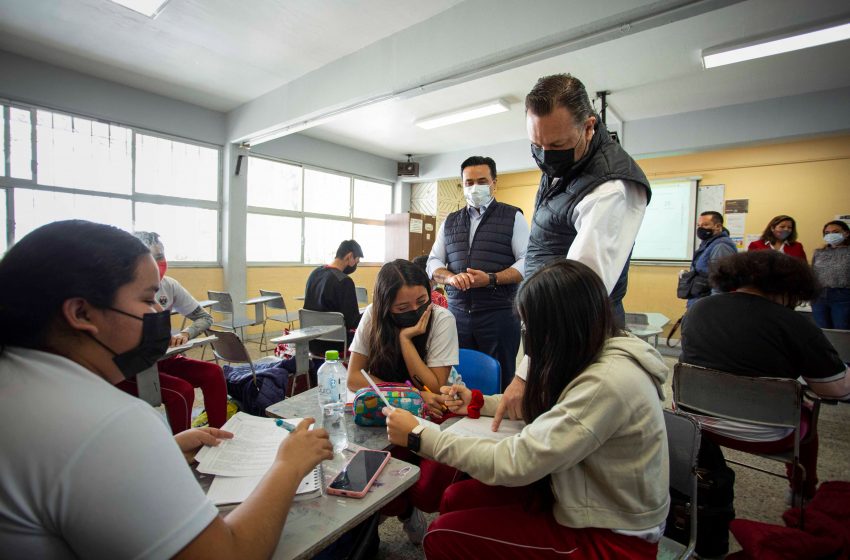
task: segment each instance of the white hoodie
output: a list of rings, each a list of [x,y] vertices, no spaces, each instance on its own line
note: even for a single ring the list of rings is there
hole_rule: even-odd
[[[485,484],[509,486],[528,485],[550,474],[556,502],[553,508],[554,518],[562,525],[575,528],[591,527],[635,531],[655,528],[665,521],[668,510],[669,471],[667,441],[662,408],[664,383],[669,372],[658,351],[631,335],[608,339],[598,360],[577,376],[564,390],[555,406],[525,427],[520,434],[500,441],[465,437],[429,428],[422,433],[420,454],[464,471]],[[482,415],[493,416],[501,396],[486,397]]]

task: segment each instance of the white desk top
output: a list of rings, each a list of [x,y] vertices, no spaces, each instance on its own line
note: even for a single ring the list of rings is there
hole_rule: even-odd
[[[312,340],[339,330],[345,328],[338,325],[317,325],[293,330],[285,335],[271,339],[270,342],[275,344],[284,343],[297,343]]]

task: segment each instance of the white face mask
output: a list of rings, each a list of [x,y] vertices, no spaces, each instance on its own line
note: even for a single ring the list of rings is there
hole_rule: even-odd
[[[489,203],[492,199],[491,190],[491,185],[471,185],[471,186],[463,186],[464,196],[469,206],[477,208]]]
[[[841,233],[835,232],[833,233],[828,233],[824,235],[824,241],[828,244],[833,246],[837,246],[839,244],[844,241],[844,235]]]

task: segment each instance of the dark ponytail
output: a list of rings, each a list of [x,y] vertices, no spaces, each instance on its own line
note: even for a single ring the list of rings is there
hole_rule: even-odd
[[[8,345],[39,349],[44,348],[49,329],[65,301],[79,296],[98,308],[111,306],[119,288],[133,280],[139,257],[149,253],[148,248],[132,235],[116,227],[79,220],[68,220],[50,223],[35,230],[13,245],[0,262],[0,348]]]

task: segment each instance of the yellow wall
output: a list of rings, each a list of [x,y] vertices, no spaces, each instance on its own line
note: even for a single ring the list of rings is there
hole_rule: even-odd
[[[749,199],[749,212],[746,222],[746,234],[759,234],[772,217],[781,214],[792,215],[797,222],[799,237],[810,259],[815,248],[822,245],[821,226],[838,214],[850,213],[850,135],[793,142],[713,151],[672,157],[643,159],[639,164],[651,180],[687,176],[702,176],[701,184],[725,184],[725,199]],[[684,301],[674,297],[679,267],[633,265],[630,269],[628,293],[624,303],[627,311],[661,312],[673,320],[684,312]],[[533,205],[539,172],[500,175],[497,196],[499,200],[521,207],[529,220]]]

